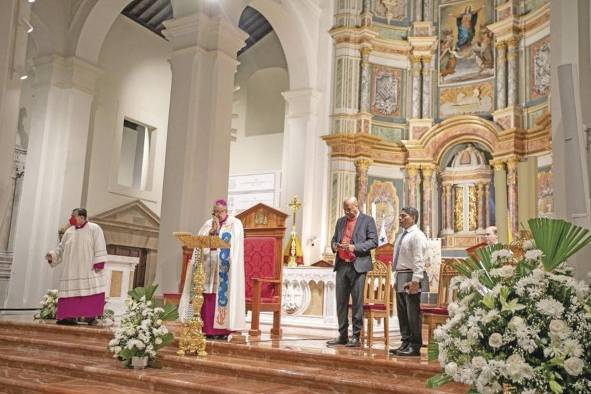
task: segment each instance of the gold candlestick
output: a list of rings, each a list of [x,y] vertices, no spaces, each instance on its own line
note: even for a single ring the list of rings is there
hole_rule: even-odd
[[[290,201],[288,205],[292,211],[292,229],[290,234],[290,238],[288,242],[288,247],[286,248],[287,262],[288,267],[297,267],[297,257],[302,255],[301,251],[301,247],[299,241],[297,237],[296,228],[296,217],[297,211],[302,205],[300,201],[296,195]]]
[[[173,234],[185,247],[194,249],[194,255],[197,254],[196,259],[196,266],[193,274],[192,281],[194,295],[192,304],[193,308],[193,316],[188,322],[184,323],[182,333],[179,342],[179,349],[177,353],[180,357],[189,354],[195,354],[202,357],[207,355],[205,348],[205,338],[202,331],[203,326],[203,322],[201,318],[201,309],[204,301],[203,294],[205,275],[203,265],[203,248],[230,248],[229,244],[221,239],[217,236],[194,236],[193,234],[184,232],[177,232]]]

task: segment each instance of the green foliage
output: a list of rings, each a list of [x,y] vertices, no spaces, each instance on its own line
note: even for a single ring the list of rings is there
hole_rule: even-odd
[[[588,230],[574,224],[565,221],[561,219],[535,218],[528,221],[536,246],[539,249],[544,253],[543,258],[544,269],[549,272],[553,270],[582,248],[591,242],[591,234]]]
[[[174,321],[178,319],[179,315],[178,310],[176,306],[171,304],[166,304],[161,307],[165,310],[160,315],[161,320],[166,321]]]
[[[435,341],[431,341],[428,345],[428,360],[429,362],[438,360],[439,354],[439,344]]]
[[[452,378],[448,375],[444,373],[440,373],[442,374],[435,375],[428,379],[426,383],[426,387],[429,388],[436,388],[441,386],[452,381]]]

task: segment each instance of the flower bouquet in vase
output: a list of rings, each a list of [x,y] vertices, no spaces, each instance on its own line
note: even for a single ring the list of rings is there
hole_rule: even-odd
[[[140,287],[130,290],[126,302],[126,311],[122,317],[119,328],[115,332],[115,336],[109,343],[109,350],[126,366],[140,369],[144,368],[155,361],[158,350],[172,342],[173,336],[163,324],[163,321],[176,320],[178,316],[178,311],[174,305],[167,304],[162,307],[154,307],[153,297],[157,286],[151,286],[146,288]]]
[[[435,331],[435,341],[429,344],[429,360],[439,360],[444,371],[428,380],[427,386],[433,388],[454,380],[471,386],[472,392],[487,393],[515,392],[529,394],[540,393],[591,393],[591,296],[589,284],[575,279],[569,266],[565,263],[569,257],[591,242],[591,234],[587,230],[562,220],[539,218],[528,221],[532,239],[521,239],[509,246],[495,245],[477,250],[476,257],[456,261],[455,267],[462,274],[451,281],[458,299],[449,305],[449,319]]]
[[[56,315],[58,299],[58,289],[49,289],[40,302],[41,308],[38,314],[34,316],[34,319],[47,320],[56,320]]]

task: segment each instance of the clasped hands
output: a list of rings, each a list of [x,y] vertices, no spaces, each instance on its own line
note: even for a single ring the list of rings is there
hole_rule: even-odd
[[[336,244],[337,250],[344,250],[349,252],[353,252],[355,251],[355,247],[354,244],[344,243],[338,243]]]
[[[404,289],[406,289],[407,293],[412,294],[417,294],[419,291],[420,286],[419,282],[415,281],[409,281],[411,282],[406,282],[404,285]]]

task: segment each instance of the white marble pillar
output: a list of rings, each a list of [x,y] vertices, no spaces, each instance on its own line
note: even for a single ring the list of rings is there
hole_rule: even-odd
[[[56,286],[61,268],[51,269],[44,260],[45,253],[56,245],[58,228],[66,223],[72,208],[81,207],[92,104],[96,82],[100,75],[98,68],[77,58],[64,58],[57,55],[52,55],[39,60],[35,68],[36,76],[33,86],[33,99],[27,162],[20,205],[26,208],[20,211],[15,236],[15,255],[6,307],[14,308],[35,307],[48,288]]]
[[[517,37],[514,37],[507,42],[507,68],[508,72],[507,81],[507,104],[509,107],[513,107],[517,105],[518,99],[518,85],[519,61],[518,57],[519,53],[519,41]]]
[[[431,57],[423,57],[423,63],[422,76],[423,80],[422,85],[422,119],[432,119],[433,115],[432,106],[432,84],[433,62]]]
[[[423,19],[423,0],[415,0],[414,3],[414,21],[422,21]]]
[[[412,103],[411,114],[413,119],[418,119],[421,115],[421,61],[420,57],[415,56],[411,56],[412,87],[412,97],[411,101]]]
[[[323,190],[325,169],[327,165],[327,147],[320,137],[320,133],[318,129],[318,110],[321,97],[320,93],[313,89],[302,89],[283,92],[286,103],[286,111],[285,126],[283,138],[283,156],[281,205],[283,212],[289,212],[288,202],[295,195],[302,199],[302,207],[298,213],[296,225],[302,244],[302,251],[304,255],[304,264],[314,263],[320,259],[322,254],[320,242],[312,242],[313,239],[320,239],[320,233],[319,218],[323,217],[322,201],[318,197],[319,190]],[[290,219],[286,233],[291,233],[291,221]]]
[[[364,48],[361,52],[361,67],[360,90],[360,103],[359,107],[361,113],[368,113],[370,108],[370,74],[369,55],[371,51],[369,48]]]
[[[14,182],[12,178],[14,171],[14,156],[15,148],[22,80],[20,76],[26,73],[25,62],[27,43],[27,36],[26,25],[22,24],[22,19],[30,19],[30,4],[23,0],[3,0],[1,5],[0,20],[0,232],[7,232],[10,225],[11,216],[8,211],[12,196],[11,192],[14,186]],[[0,244],[0,250],[4,249]]]
[[[158,263],[155,282],[160,285],[159,292],[177,292],[181,268],[181,246],[171,234],[175,231],[189,231],[196,232],[210,215],[213,202],[218,198],[227,198],[234,77],[237,65],[236,53],[244,44],[247,34],[234,25],[221,14],[195,13],[165,22],[164,33],[171,43],[173,50],[171,57],[172,80],[164,177],[158,250]]]
[[[496,44],[497,52],[497,76],[496,81],[497,103],[497,109],[504,109],[507,105],[507,97],[506,84],[507,66],[506,59],[507,47],[505,42],[500,42]]]
[[[433,0],[424,0],[423,3],[423,20],[426,21],[432,21],[433,19]]]

